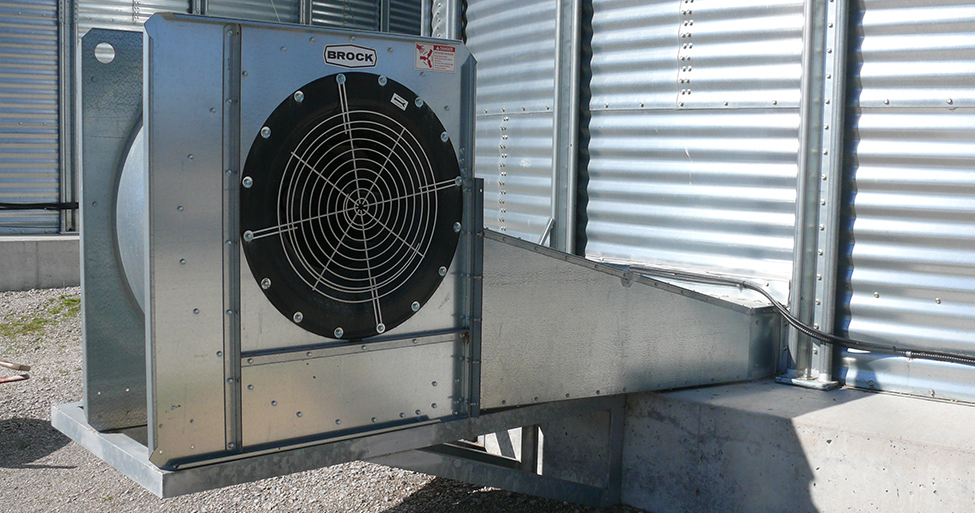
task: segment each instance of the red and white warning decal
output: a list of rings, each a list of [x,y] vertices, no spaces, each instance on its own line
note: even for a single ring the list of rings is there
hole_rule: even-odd
[[[428,43],[421,43],[417,42],[415,45],[416,49],[415,56],[415,69],[420,70],[427,70],[439,72],[446,72],[453,73],[455,70],[456,47],[451,45]]]

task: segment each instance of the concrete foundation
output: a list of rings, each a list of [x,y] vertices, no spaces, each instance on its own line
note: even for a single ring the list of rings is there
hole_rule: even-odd
[[[657,513],[678,512],[760,512],[905,511],[920,512],[971,511],[975,502],[975,441],[970,433],[975,421],[975,408],[968,405],[847,389],[826,392],[812,391],[769,381],[663,393],[632,394],[628,396],[624,443],[622,502]]]
[[[80,284],[79,238],[77,234],[62,235],[14,236],[0,236],[0,291],[10,291],[75,286]]]

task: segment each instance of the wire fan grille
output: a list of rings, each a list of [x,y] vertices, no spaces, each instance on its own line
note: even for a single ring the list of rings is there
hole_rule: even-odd
[[[448,266],[458,243],[454,226],[460,219],[460,177],[452,147],[436,116],[404,86],[366,72],[330,76],[307,85],[279,106],[257,138],[247,162],[242,199],[242,228],[248,262],[269,298],[281,312],[308,329],[335,338],[362,337],[381,333],[406,319],[426,301],[443,278],[440,268]],[[362,94],[349,98],[350,90]]]

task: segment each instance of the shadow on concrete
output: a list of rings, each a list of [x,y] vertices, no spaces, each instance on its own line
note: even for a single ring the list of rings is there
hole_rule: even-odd
[[[593,508],[491,488],[487,488],[444,478],[435,478],[425,486],[408,497],[401,503],[384,511],[386,513],[493,513],[497,512],[512,513],[641,513],[641,510],[624,506],[616,506],[604,509]]]
[[[71,441],[52,427],[50,422],[31,418],[12,418],[0,420],[0,468],[73,468],[75,467],[55,466],[33,463],[64,447]]]
[[[818,512],[810,493],[816,479],[793,421],[797,417],[854,401],[863,397],[862,393],[845,390],[822,392],[763,381],[754,383],[663,393],[634,394],[628,397],[624,456],[623,501],[661,513],[670,512]]]

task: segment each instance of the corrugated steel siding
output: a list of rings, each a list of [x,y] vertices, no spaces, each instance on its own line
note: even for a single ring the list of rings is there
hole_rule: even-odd
[[[798,107],[801,66],[803,17],[801,0],[779,0],[768,2],[749,0],[698,0],[692,4],[670,0],[594,0],[592,79],[592,109],[645,108],[737,108]]]
[[[0,93],[0,202],[57,202],[59,198],[58,103],[58,24],[56,0],[31,0],[0,5]],[[0,234],[57,232],[59,228],[59,215],[52,211],[0,211]]]
[[[207,6],[207,15],[211,16],[232,18],[256,21],[292,23],[298,23],[300,18],[300,2],[296,0],[209,0]]]
[[[590,125],[589,196],[586,256],[650,263],[705,268],[726,273],[788,281],[791,274],[795,208],[799,115],[795,110],[764,111],[738,110],[734,111],[656,111],[594,112]]]
[[[896,0],[860,0],[855,7],[861,20],[852,35],[857,41],[856,55],[852,56],[857,62],[856,76],[862,88],[858,97],[860,105],[881,107],[886,99],[890,106],[945,106],[950,97],[953,106],[975,106],[975,65],[972,60],[975,53],[975,3],[970,0],[910,2]]]
[[[485,226],[537,243],[551,215],[551,202],[553,142],[553,122],[555,58],[555,1],[480,0],[470,2],[467,12],[467,45],[478,62],[476,111],[475,174],[485,179]]]
[[[340,28],[368,30],[380,30],[380,12],[378,0],[353,0],[331,1],[312,0],[312,24]]]
[[[481,116],[476,119],[475,174],[485,180],[484,212],[484,225],[488,228],[534,242],[538,242],[551,215],[552,146],[553,116],[549,113],[534,113],[506,116]]]
[[[190,4],[189,0],[77,0],[77,30],[79,39],[93,27],[121,30],[140,30],[151,15],[157,12],[167,12],[190,13]]]
[[[853,20],[860,20],[851,35],[847,148],[840,278],[838,286],[838,329],[852,337],[908,347],[975,354],[975,212],[975,113],[972,107],[975,92],[975,2],[912,2],[871,0],[856,2]],[[928,367],[902,358],[885,357],[879,363],[874,356],[845,353],[841,375],[854,385],[972,400],[972,367],[927,372]],[[970,384],[960,394],[956,379],[962,379]]]
[[[389,31],[395,33],[415,35],[420,35],[420,19],[421,15],[420,6],[420,2],[416,1],[402,0],[390,2],[390,12]]]
[[[851,189],[846,220],[848,296],[844,298],[849,307],[844,323],[854,338],[885,341],[900,345],[975,353],[975,339],[971,336],[975,321],[975,112],[860,109],[850,130],[855,157],[848,171]]]
[[[555,51],[555,2],[551,0],[482,0],[470,3],[467,13],[467,46],[477,60],[477,115],[491,114],[551,111],[554,100]]]
[[[591,103],[586,256],[698,269],[776,281],[772,288],[783,301],[791,274],[794,231],[803,17],[801,1],[713,0],[680,1],[594,0],[593,13]]]

